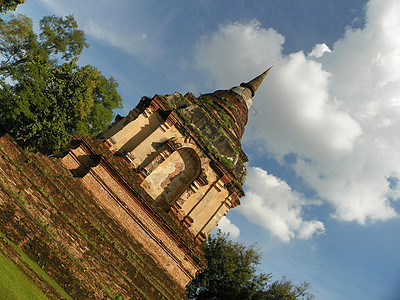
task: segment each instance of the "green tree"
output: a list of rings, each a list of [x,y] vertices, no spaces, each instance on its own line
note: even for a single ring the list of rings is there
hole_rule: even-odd
[[[32,27],[32,20],[25,16],[19,14],[0,24],[0,53],[3,58],[0,68],[0,133],[9,133],[23,146],[29,150],[53,153],[58,151],[69,142],[73,134],[78,133],[85,135],[95,136],[104,129],[113,118],[113,109],[121,107],[122,100],[117,91],[117,84],[113,78],[107,79],[93,65],[78,66],[76,62],[84,47],[87,47],[83,31],[79,30],[73,16],[62,18],[52,16],[43,18],[40,23],[41,32],[39,36],[34,33]]]
[[[19,4],[22,4],[26,1],[24,0],[0,0],[0,13],[2,13],[6,11],[15,10],[16,8]]]
[[[10,16],[7,21],[0,22],[0,54],[3,59],[0,64],[0,74],[7,77],[15,67],[26,62],[31,59],[42,59],[49,60],[56,65],[58,56],[64,61],[77,60],[84,48],[88,47],[84,32],[80,30],[73,16],[60,17],[54,16],[44,17],[40,22],[40,35],[38,36],[34,33],[32,20],[28,17],[24,15],[19,14]]]
[[[278,299],[285,300],[308,299],[313,299],[313,297],[308,291],[310,287],[309,283],[305,282],[301,285],[297,286],[291,281],[284,277],[280,281],[276,281],[271,284],[268,289],[264,294],[266,297],[261,299],[269,299],[273,300]]]
[[[298,286],[294,285],[290,280],[283,278],[270,284],[271,274],[256,274],[257,269],[256,267],[260,262],[261,256],[258,249],[253,246],[246,246],[241,243],[234,242],[219,231],[216,235],[210,235],[206,240],[203,245],[205,256],[208,262],[208,268],[203,272],[197,275],[195,279],[187,285],[187,294],[189,299],[228,299],[230,300],[243,299],[264,300],[262,299],[281,300],[311,299],[314,297],[308,292],[309,288],[309,283],[304,283]]]

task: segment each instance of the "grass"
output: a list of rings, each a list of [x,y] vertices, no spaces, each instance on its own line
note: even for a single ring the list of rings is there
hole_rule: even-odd
[[[3,276],[12,278],[12,276],[18,276],[22,277],[22,281],[16,280],[9,286],[12,288],[17,288],[21,293],[25,293],[25,288],[27,293],[34,290],[28,284],[35,284],[19,270],[17,266],[16,266],[3,255],[3,259],[0,264],[0,300],[5,299],[47,299],[47,297],[43,295],[45,297],[39,298],[32,297],[24,298],[12,297],[10,298],[8,293],[3,289],[2,285],[4,281]],[[7,238],[4,234],[0,232],[0,237],[6,240],[14,249],[20,256],[22,260],[30,266],[34,271],[54,288],[59,293],[66,299],[72,299],[65,291],[62,287],[57,284],[52,278],[48,276],[45,272],[37,263],[32,260],[17,246]],[[11,274],[7,274],[7,270],[3,271],[3,261],[4,259],[9,261],[16,269],[12,270],[10,268]],[[18,272],[22,274],[18,275]],[[4,263],[5,267],[7,265]]]
[[[0,252],[0,299],[22,299],[20,300],[28,299],[26,300],[35,299],[48,299],[36,285],[33,281],[28,278],[17,266]]]

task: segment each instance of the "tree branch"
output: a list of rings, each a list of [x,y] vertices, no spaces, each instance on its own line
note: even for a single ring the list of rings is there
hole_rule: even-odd
[[[8,63],[14,55],[16,55],[20,49],[20,47],[18,47],[18,49],[12,53],[4,63],[0,66],[0,70],[2,70],[7,63],[8,65]]]

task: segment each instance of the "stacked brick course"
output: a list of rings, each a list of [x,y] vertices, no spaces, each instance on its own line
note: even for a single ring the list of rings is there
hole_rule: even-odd
[[[63,165],[60,158],[44,156],[40,154],[26,153],[8,136],[2,136],[0,140],[0,230],[2,234],[0,251],[15,262],[51,299],[61,299],[60,294],[43,278],[22,261],[20,255],[10,246],[13,244],[20,248],[28,257],[37,263],[74,299],[99,299],[121,297],[125,299],[185,299],[184,287],[176,281],[140,242],[126,229],[122,226],[85,186],[79,178],[73,176]]]

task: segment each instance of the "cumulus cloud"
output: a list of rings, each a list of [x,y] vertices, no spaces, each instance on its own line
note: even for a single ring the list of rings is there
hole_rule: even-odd
[[[325,71],[320,63],[307,59],[302,51],[282,58],[262,87],[259,99],[255,101],[255,108],[262,113],[251,119],[251,126],[263,128],[264,138],[268,143],[269,149],[277,158],[282,159],[286,154],[294,153],[302,157],[324,160],[345,155],[353,150],[355,140],[361,135],[361,129],[357,121],[353,119],[344,111],[339,110],[336,103],[331,98],[328,91],[328,85],[331,74]],[[251,132],[256,134],[258,130]]]
[[[313,49],[309,54],[308,52],[308,56],[312,56],[318,58],[322,57],[324,54],[324,53],[328,52],[328,53],[332,52],[330,48],[324,43],[322,44],[316,44]]]
[[[319,198],[332,208],[332,216],[341,221],[355,221],[360,224],[393,218],[398,215],[393,206],[393,202],[399,199],[400,188],[398,184],[400,176],[400,141],[398,134],[400,127],[400,73],[398,69],[400,62],[400,2],[393,0],[384,1],[372,0],[367,5],[365,26],[361,28],[347,28],[343,36],[333,46],[331,51],[325,44],[316,45],[307,57],[303,52],[282,55],[284,37],[272,28],[266,29],[256,21],[244,24],[236,23],[223,26],[212,36],[203,38],[197,49],[197,64],[208,71],[219,88],[230,87],[255,76],[279,59],[277,64],[259,89],[252,105],[258,114],[250,113],[249,123],[246,128],[246,142],[262,141],[266,152],[280,163],[285,165],[287,155],[291,157],[289,165],[306,186],[311,187]],[[301,209],[304,204],[304,198],[292,191],[287,183],[259,169],[250,169],[249,178],[246,182],[247,197],[242,201],[241,212],[283,240],[295,237],[308,238],[314,233],[323,232],[323,224],[316,220],[302,221]],[[257,176],[260,187],[253,184]],[[267,190],[270,200],[263,196]],[[322,55],[330,51],[330,55]]]
[[[232,239],[237,239],[240,234],[240,229],[235,225],[225,216],[223,217],[222,217],[218,224],[218,229],[220,229],[223,233],[228,234],[229,234]]]
[[[300,160],[296,168],[313,188],[318,190],[321,196],[327,199],[336,209],[334,216],[340,219],[350,221],[355,220],[362,224],[369,220],[386,220],[397,215],[390,202],[399,198],[390,195],[398,195],[398,186],[389,184],[388,178],[398,180],[399,172],[396,166],[400,163],[398,131],[400,127],[400,74],[397,67],[400,63],[400,21],[398,17],[400,10],[400,3],[396,1],[375,1],[368,2],[366,13],[366,26],[361,29],[347,29],[343,37],[334,44],[332,54],[321,59],[324,69],[333,74],[330,79],[329,92],[339,103],[338,107],[347,113],[360,124],[363,134],[356,142],[352,152],[330,162],[319,160],[314,167]],[[329,172],[322,172],[326,178],[316,176],[315,168],[329,170]]]
[[[314,234],[319,235],[325,231],[324,224],[319,220],[304,221],[302,215],[302,208],[307,205],[307,201],[300,193],[293,191],[286,182],[268,173],[260,168],[254,167],[248,167],[248,174],[246,186],[246,195],[242,202],[239,211],[245,215],[248,220],[265,228],[283,241],[287,242],[296,237],[303,239],[310,239]]]
[[[284,37],[275,30],[271,28],[267,29],[261,27],[261,25],[258,21],[254,20],[246,24],[236,23],[220,26],[218,31],[210,37],[203,37],[197,46],[196,59],[197,67],[208,71],[218,87],[226,87],[228,88],[241,82],[246,78],[251,79],[254,75],[255,69],[262,73],[266,65],[270,65],[279,58],[282,50],[282,46],[285,40]]]

